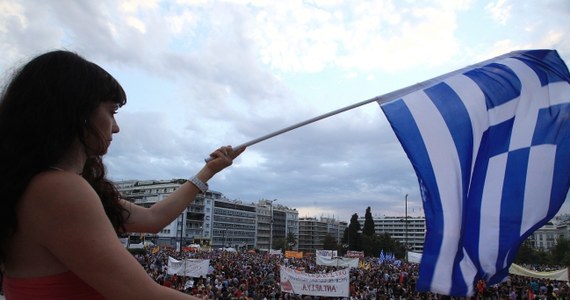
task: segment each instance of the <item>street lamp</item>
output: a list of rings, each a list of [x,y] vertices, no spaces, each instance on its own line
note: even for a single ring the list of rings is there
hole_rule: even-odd
[[[408,196],[408,194],[406,194],[405,197],[405,257],[406,263],[408,260],[408,214],[407,216],[408,208],[407,202]]]
[[[185,220],[185,216],[187,209],[186,207],[181,214],[181,218],[180,233],[179,247],[177,251],[182,252],[182,246],[184,239],[184,235],[185,223],[184,225]]]
[[[266,201],[269,202],[270,206],[270,229],[269,246],[269,251],[271,251],[272,247],[273,226],[273,202],[277,201],[279,199],[275,199]]]

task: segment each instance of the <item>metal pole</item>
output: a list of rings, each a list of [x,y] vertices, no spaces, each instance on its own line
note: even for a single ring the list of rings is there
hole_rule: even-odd
[[[269,200],[270,206],[270,230],[269,249],[271,252],[272,246],[273,226],[273,202],[278,200],[276,199],[272,200]]]
[[[350,249],[350,226],[346,227],[346,236],[348,247],[346,248],[347,250],[345,251],[349,251]]]
[[[408,214],[407,216],[408,208],[407,202],[408,196],[408,194],[406,194],[405,197],[405,257],[406,263],[408,260]]]
[[[184,227],[184,221],[185,209],[182,213],[182,220],[180,228],[180,234],[179,249],[178,249],[181,254],[182,250],[183,235]]]

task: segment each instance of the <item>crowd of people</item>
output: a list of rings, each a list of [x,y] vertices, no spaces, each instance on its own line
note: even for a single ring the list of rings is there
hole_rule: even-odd
[[[280,288],[279,271],[280,266],[294,267],[308,273],[325,273],[335,271],[337,267],[317,265],[314,256],[299,259],[261,253],[216,251],[181,253],[168,249],[162,249],[155,253],[140,254],[134,255],[151,277],[157,282],[188,294],[207,299],[232,299],[293,300],[326,299],[321,297],[283,293]],[[449,297],[426,292],[420,293],[416,291],[415,286],[418,275],[419,264],[403,263],[399,264],[385,263],[379,264],[377,258],[365,258],[364,268],[350,268],[350,294],[348,299],[467,299]],[[570,299],[569,286],[568,282],[555,281],[511,275],[501,284],[486,286],[483,281],[476,285],[476,295],[470,299],[548,299]],[[209,259],[211,268],[208,275],[196,278],[167,274],[168,256],[178,259],[189,258]]]

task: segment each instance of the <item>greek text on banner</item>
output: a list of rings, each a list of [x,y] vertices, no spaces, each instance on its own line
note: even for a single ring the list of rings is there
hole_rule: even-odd
[[[349,268],[342,269],[334,272],[327,273],[311,274],[299,271],[289,268],[281,266],[280,269],[281,287],[281,291],[284,292],[303,295],[335,297],[349,297]]]

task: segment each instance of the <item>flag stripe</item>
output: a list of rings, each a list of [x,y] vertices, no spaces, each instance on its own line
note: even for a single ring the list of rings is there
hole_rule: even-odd
[[[469,172],[472,162],[472,143],[473,137],[471,133],[473,132],[471,123],[464,120],[471,120],[464,104],[461,99],[450,86],[445,83],[441,83],[425,90],[426,93],[430,98],[443,118],[454,142],[455,147],[455,152],[459,159],[461,174],[459,174],[462,179],[461,186],[461,197],[465,198],[467,194],[470,172]]]
[[[538,75],[527,65],[519,60],[513,59],[505,59],[504,63],[510,67],[514,71],[525,87],[524,92],[520,94],[517,104],[516,111],[513,111],[513,116],[517,116],[514,123],[513,135],[511,137],[509,149],[512,150],[528,147],[531,143],[538,115],[538,111],[542,108],[549,106],[548,97],[548,87],[542,85]]]
[[[463,73],[477,83],[478,85],[485,94],[487,107],[490,109],[510,101],[518,96],[520,92],[521,84],[519,80],[509,67],[495,63],[491,63],[491,64]]]
[[[420,276],[426,280],[417,283],[417,289],[421,291],[426,291],[430,289],[431,281],[434,277],[435,265],[439,256],[439,252],[442,244],[443,232],[439,230],[444,227],[442,207],[432,166],[426,149],[423,144],[423,140],[416,123],[408,107],[402,99],[384,104],[382,108],[386,115],[396,115],[400,117],[390,121],[392,127],[396,133],[398,138],[405,136],[406,142],[400,141],[406,153],[414,153],[414,159],[411,164],[418,175],[420,188],[423,194],[425,215],[430,217],[426,219],[426,225],[427,231],[424,246],[424,253],[422,256],[422,265],[430,266],[419,270]]]
[[[498,255],[496,263],[496,272],[499,272],[502,280],[503,276],[503,272],[508,272],[508,266],[505,265],[505,261],[512,247],[520,237],[521,218],[524,202],[524,197],[525,179],[527,172],[527,168],[530,148],[526,148],[513,151],[508,153],[507,161],[500,202],[501,206]]]
[[[454,153],[451,157],[457,156],[457,160],[453,159],[449,160],[450,154],[446,153],[445,161],[454,162],[459,162],[459,166],[453,167],[460,172],[454,175],[452,179],[461,180],[457,182],[454,182],[457,194],[456,196],[466,200],[470,175],[470,169],[472,162],[472,142],[473,138],[471,134],[473,131],[471,126],[471,122],[464,122],[470,118],[466,108],[460,97],[455,92],[447,83],[440,83],[424,90],[426,94],[434,104],[439,112],[451,136],[453,143],[453,148],[450,144],[449,150]],[[456,252],[449,256],[444,256],[454,260],[453,262],[444,260],[438,262],[437,274],[440,274],[442,268],[447,270],[448,266],[452,278],[451,282],[456,282],[450,287],[441,287],[445,289],[451,288],[452,293],[464,293],[468,288],[468,284],[461,284],[464,280],[459,263],[462,259],[463,249],[455,248]],[[452,220],[459,225],[462,218],[461,211],[447,211],[448,216],[447,220]],[[462,227],[458,226],[457,231],[460,235]],[[450,166],[442,165],[446,169]],[[448,183],[453,181],[449,180]]]
[[[478,233],[479,239],[478,244],[473,243],[473,247],[477,246],[478,252],[473,253],[477,258],[482,256],[490,258],[487,260],[480,261],[482,271],[484,272],[483,278],[489,279],[487,274],[494,274],[496,270],[497,251],[500,239],[500,230],[495,230],[491,231],[487,228],[500,228],[500,220],[501,202],[500,193],[504,184],[504,176],[490,176],[489,172],[494,172],[499,173],[502,169],[504,174],[507,162],[507,154],[503,154],[492,157],[488,162],[484,178],[484,189],[482,190],[481,197],[477,199],[482,204],[477,212],[488,212],[480,215],[479,228]],[[467,243],[465,248],[470,248],[471,244]],[[486,226],[481,226],[483,224]]]
[[[441,206],[441,212],[443,224],[450,224],[443,227],[439,255],[433,274],[439,278],[449,278],[444,281],[438,281],[441,283],[439,287],[432,284],[432,288],[447,290],[451,288],[453,265],[458,246],[455,242],[459,237],[461,228],[460,223],[461,207],[459,203],[450,200],[461,196],[461,183],[457,180],[461,178],[461,174],[457,174],[457,168],[454,164],[458,159],[455,144],[446,124],[437,108],[424,92],[419,92],[403,98],[417,123],[422,136],[438,136],[435,138],[423,141],[434,171],[436,186],[447,186],[447,188],[439,190]],[[443,148],[447,151],[437,151]]]
[[[523,209],[522,221],[520,235],[524,236],[538,221],[547,217],[550,205],[546,203],[545,199],[551,199],[551,195],[555,161],[555,155],[556,147],[552,145],[541,145],[531,149],[529,156],[529,164],[528,168],[527,181],[525,185],[525,205]]]

